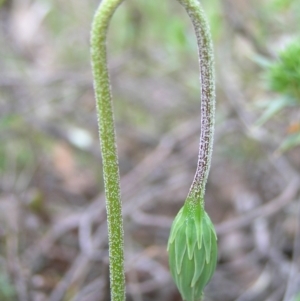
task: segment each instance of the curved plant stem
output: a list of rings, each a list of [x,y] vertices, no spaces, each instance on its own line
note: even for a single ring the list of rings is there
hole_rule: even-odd
[[[201,128],[197,169],[191,187],[184,205],[177,215],[172,225],[168,245],[170,271],[183,299],[187,301],[198,301],[203,300],[203,290],[212,277],[216,267],[218,250],[217,243],[217,237],[212,223],[204,208],[204,193],[210,167],[212,153],[214,124],[215,98],[214,64],[213,57],[212,41],[208,24],[201,6],[198,0],[177,0],[185,9],[190,17],[193,24],[196,35],[199,55],[200,71],[201,111]]]
[[[200,64],[201,103],[201,129],[198,161],[196,173],[190,189],[187,201],[192,203],[199,202],[204,206],[204,199],[205,187],[209,172],[212,153],[214,126],[215,96],[214,62],[213,55],[213,49],[209,26],[201,6],[198,0],[178,0],[181,5],[185,8],[192,21],[197,39]]]
[[[91,48],[92,62],[96,99],[103,165],[106,199],[109,245],[111,301],[125,301],[125,282],[124,271],[123,230],[122,211],[120,195],[120,182],[115,134],[109,77],[107,67],[106,42],[107,31],[111,17],[118,6],[123,0],[103,0],[100,5],[95,15],[92,27]],[[200,203],[204,207],[204,197],[205,187],[209,171],[212,152],[214,121],[215,98],[213,54],[211,38],[209,28],[202,9],[198,0],[178,0],[186,10],[192,21],[196,34],[199,51],[200,65],[201,97],[201,128],[198,163],[196,173],[188,195],[187,202],[193,206]]]
[[[99,132],[103,164],[104,182],[105,186],[109,244],[110,278],[111,301],[121,301],[125,300],[124,254],[123,247],[124,236],[123,231],[122,209],[120,195],[120,182],[115,134],[111,96],[110,84],[107,66],[106,43],[106,39],[109,22],[115,10],[123,0],[103,0],[100,5],[95,15],[92,26],[91,39],[91,50],[92,64],[94,79],[94,84],[98,117]]]

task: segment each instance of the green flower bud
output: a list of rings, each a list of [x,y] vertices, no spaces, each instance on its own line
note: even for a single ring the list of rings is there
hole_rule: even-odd
[[[217,259],[217,238],[214,227],[208,215],[205,211],[201,204],[190,205],[187,201],[177,215],[172,225],[168,243],[169,261],[170,270],[173,278],[182,296],[185,301],[198,301],[202,299],[203,295],[203,289],[210,280],[215,270]]]

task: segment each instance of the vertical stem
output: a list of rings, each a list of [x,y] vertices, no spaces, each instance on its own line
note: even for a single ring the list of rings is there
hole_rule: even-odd
[[[197,39],[200,68],[201,104],[201,128],[199,150],[198,161],[196,173],[188,195],[188,200],[195,203],[200,201],[203,206],[204,204],[204,199],[205,187],[209,172],[211,160],[213,143],[214,125],[215,97],[214,68],[213,49],[209,26],[200,3],[198,0],[178,0],[181,5],[185,8],[193,24]]]
[[[104,179],[106,199],[109,247],[110,278],[111,301],[121,301],[125,300],[124,252],[123,250],[124,240],[121,199],[120,196],[120,181],[114,124],[110,83],[107,66],[106,39],[109,23],[114,12],[122,0],[103,0],[100,5],[95,15],[92,26],[91,39],[91,54],[94,79],[94,85],[96,100],[98,119],[100,141],[102,154]]]

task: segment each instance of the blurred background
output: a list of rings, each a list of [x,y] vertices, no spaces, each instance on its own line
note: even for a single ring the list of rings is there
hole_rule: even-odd
[[[99,1],[57,0],[0,0],[0,289],[0,301],[109,301],[108,257],[102,170],[89,51],[90,25]],[[206,192],[206,208],[217,229],[219,240],[219,262],[216,272],[205,293],[205,301],[300,301],[300,194],[300,0],[202,0],[210,24],[215,48],[217,99],[216,126],[212,164]],[[120,165],[125,234],[127,301],[182,300],[169,274],[166,247],[171,223],[186,197],[196,169],[200,128],[200,102],[197,47],[192,26],[183,8],[175,0],[126,0],[118,9],[110,26],[108,42],[109,66],[111,76]]]

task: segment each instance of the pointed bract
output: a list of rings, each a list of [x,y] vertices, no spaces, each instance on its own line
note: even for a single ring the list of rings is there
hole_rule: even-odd
[[[215,270],[217,259],[217,239],[213,224],[211,222],[209,217],[200,204],[192,207],[185,204],[176,217],[172,225],[168,246],[170,271],[175,282],[182,296],[185,301],[200,301],[203,295],[203,289],[210,280]]]

